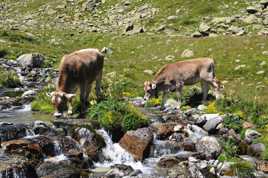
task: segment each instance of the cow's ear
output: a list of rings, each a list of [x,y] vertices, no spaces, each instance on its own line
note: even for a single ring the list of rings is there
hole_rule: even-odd
[[[75,98],[75,94],[71,94],[65,93],[67,94],[64,94],[68,101],[69,100],[71,100],[74,96]]]

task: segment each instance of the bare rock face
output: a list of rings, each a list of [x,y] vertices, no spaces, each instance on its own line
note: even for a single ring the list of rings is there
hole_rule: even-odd
[[[176,123],[168,122],[170,123],[156,123],[152,124],[153,131],[154,129],[156,132],[157,138],[162,139],[164,139],[168,137],[174,132],[174,128],[176,125]]]
[[[141,128],[134,131],[128,131],[121,139],[119,143],[120,145],[130,153],[132,154],[135,160],[142,160],[149,155],[150,149],[151,144],[153,139],[153,134],[150,128]]]

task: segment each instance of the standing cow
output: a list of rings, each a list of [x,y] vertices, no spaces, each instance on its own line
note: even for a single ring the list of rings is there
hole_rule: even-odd
[[[59,117],[63,115],[64,112],[68,110],[68,114],[72,113],[71,101],[75,94],[78,86],[80,90],[80,96],[81,108],[80,117],[84,117],[88,107],[88,97],[90,93],[92,84],[96,80],[96,91],[97,99],[100,99],[101,91],[101,85],[102,73],[104,62],[104,57],[102,53],[97,49],[81,49],[83,50],[76,51],[68,55],[64,55],[61,61],[59,72],[59,77],[57,85],[56,91],[52,92],[52,102],[56,110],[54,114],[55,117]]]
[[[205,102],[207,98],[208,94],[209,86],[211,86],[215,89],[216,93],[216,98],[218,98],[221,87],[220,82],[216,79],[215,74],[215,67],[214,60],[210,58],[199,58],[195,59],[183,61],[179,61],[175,63],[165,65],[165,66],[160,69],[151,82],[148,81],[144,82],[144,88],[145,94],[144,99],[147,100],[151,97],[157,97],[159,92],[163,92],[162,108],[166,101],[168,92],[172,92],[176,91],[178,99],[181,95],[182,89],[184,85],[192,85],[198,82],[201,82],[202,89],[203,95],[203,102]]]

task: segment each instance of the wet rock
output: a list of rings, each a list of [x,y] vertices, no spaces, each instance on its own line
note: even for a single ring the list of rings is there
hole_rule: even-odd
[[[83,150],[83,152],[87,154],[90,158],[96,161],[99,153],[104,146],[105,148],[105,143],[103,138],[99,135],[97,133],[93,132],[88,129],[84,128],[76,128],[75,131],[73,138],[78,141]]]
[[[36,170],[37,173],[39,177],[44,177],[63,178],[71,178],[69,177],[76,178],[80,178],[80,174],[81,170],[73,165],[72,164],[70,161],[66,160],[61,160],[63,161],[46,162],[42,163]]]
[[[21,97],[24,98],[32,98],[36,95],[36,91],[34,90],[27,90],[29,91],[25,91],[22,95]]]
[[[151,148],[150,156],[153,157],[157,157],[162,156],[168,154],[174,154],[178,152],[180,149],[181,151],[181,143],[175,141],[165,140],[155,140],[152,147]]]
[[[180,160],[175,156],[163,156],[165,157],[161,157],[157,164],[158,167],[166,168],[170,168],[176,165],[182,161]]]
[[[196,151],[195,144],[191,139],[187,138],[185,138],[182,144],[183,150],[188,151]]]
[[[34,121],[33,125],[32,126],[33,129],[32,129],[36,135],[49,135],[53,136],[56,135],[56,131],[53,127],[52,129],[52,125],[49,123],[48,123],[41,121]]]
[[[125,165],[121,164],[116,164],[112,166],[111,165],[111,170],[106,173],[105,176],[110,177],[122,177],[130,175],[133,171],[134,173],[134,169],[130,166]]]
[[[206,157],[208,159],[216,159],[219,155],[221,152],[221,147],[219,143],[215,137],[209,136],[204,136],[206,137],[203,137],[197,142],[196,146],[196,150],[201,153],[203,153]]]
[[[249,143],[250,143],[254,140],[260,137],[262,135],[260,133],[256,131],[251,129],[247,129],[245,132],[245,141]]]
[[[12,140],[14,139],[18,139],[27,136],[28,132],[28,127],[26,125],[22,124],[16,124],[4,123],[0,123],[0,143],[4,141]]]
[[[23,67],[36,68],[42,67],[43,63],[44,63],[44,59],[45,59],[43,55],[38,53],[33,53],[29,54],[24,54],[18,57],[17,60],[19,64]]]
[[[207,132],[201,128],[195,125],[191,125],[189,124],[185,130],[191,140],[195,143],[200,139],[203,137],[208,135],[208,132]]]
[[[137,98],[133,98],[131,102],[134,103],[132,104],[139,107],[140,106],[144,106],[144,105],[146,101],[141,97],[135,97]]]
[[[194,52],[192,50],[188,49],[187,49],[183,51],[181,55],[182,58],[189,58],[194,56]]]
[[[3,155],[0,154],[0,163],[1,161],[0,168],[0,177],[3,178],[17,178],[15,177],[24,178],[38,178],[38,177],[34,168],[35,167],[35,163],[34,165],[31,160],[27,160],[26,158],[15,155],[11,155],[7,156]]]
[[[134,131],[129,131],[123,136],[119,142],[120,145],[130,153],[133,155],[134,159],[138,160],[142,160],[146,157],[148,156],[150,149],[151,144],[153,139],[153,135],[152,131],[148,128],[141,128]]]
[[[168,137],[175,131],[173,131],[174,129],[174,125],[175,127],[176,123],[170,122],[166,123],[154,123],[150,126],[154,129],[152,130],[155,130],[157,138],[160,139],[164,139]]]

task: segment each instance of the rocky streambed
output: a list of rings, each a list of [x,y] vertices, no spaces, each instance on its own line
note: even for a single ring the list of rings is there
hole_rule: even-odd
[[[253,166],[247,176],[252,177],[267,177],[267,162],[260,160],[259,156],[265,149],[264,145],[253,141],[262,135],[250,127],[246,131],[244,140],[234,130],[226,128],[222,124],[224,117],[218,114],[204,114],[203,107],[191,108],[183,112],[168,106],[165,111],[160,111],[158,107],[144,108],[140,105],[144,102],[138,98],[130,101],[139,107],[152,121],[149,126],[126,132],[117,142],[113,142],[111,137],[112,133],[108,133],[96,123],[89,120],[71,119],[60,119],[49,122],[45,122],[36,120],[27,124],[17,123],[0,122],[0,139],[1,143],[0,154],[1,165],[0,168],[0,177],[7,178],[20,177],[18,178],[53,177],[144,177],[190,177],[197,178],[220,177],[240,177],[235,162],[229,161],[221,161],[217,160],[218,156],[222,153],[223,149],[220,141],[229,138],[234,139],[241,149],[239,152],[241,161],[249,161]]]

